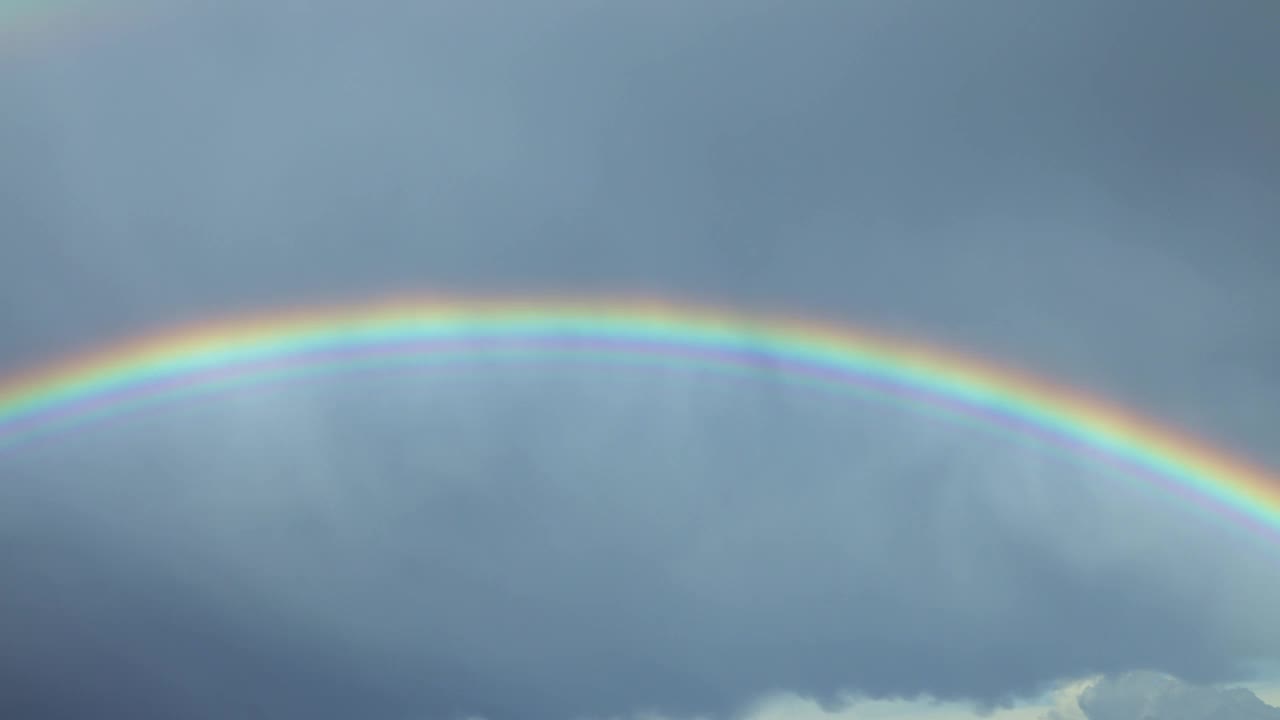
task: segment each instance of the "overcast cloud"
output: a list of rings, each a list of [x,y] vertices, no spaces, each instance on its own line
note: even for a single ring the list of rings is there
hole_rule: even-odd
[[[231,1],[128,13],[54,33],[0,60],[0,369],[15,369],[115,338],[216,314],[412,291],[482,294],[637,292],[788,311],[926,337],[1106,395],[1273,467],[1280,467],[1280,322],[1280,134],[1280,3],[1257,2],[780,2],[308,3]],[[771,376],[735,383],[652,373],[472,367],[422,376],[316,382],[221,397],[0,455],[0,713],[8,717],[213,717],[575,720],[653,711],[669,716],[733,717],[780,691],[838,708],[842,697],[935,698],[994,708],[1037,697],[1073,677],[1108,676],[1079,697],[1088,720],[1128,719],[1139,696],[1164,720],[1275,717],[1275,707],[1131,670],[1170,673],[1190,683],[1254,680],[1260,663],[1280,661],[1277,549],[1130,484],[1049,458],[1027,443],[786,387]]]

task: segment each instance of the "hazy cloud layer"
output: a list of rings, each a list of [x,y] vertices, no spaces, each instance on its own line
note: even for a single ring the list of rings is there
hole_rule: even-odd
[[[1275,3],[1082,2],[1050,7],[1015,3],[663,3],[431,4],[390,2],[194,4],[85,45],[49,43],[0,65],[0,307],[5,311],[0,367],[13,367],[130,332],[210,314],[411,289],[498,292],[642,291],[791,309],[928,336],[1097,390],[1278,466],[1280,328],[1267,311],[1279,305],[1280,150]],[[442,374],[269,388],[112,425],[0,457],[2,714],[21,717],[326,717],[556,719],[650,711],[731,715],[775,690],[832,701],[845,692],[999,702],[1039,693],[1061,678],[1153,667],[1197,682],[1238,678],[1252,661],[1280,655],[1274,549],[1184,511],[1162,495],[1049,459],[1025,443],[789,389],[774,376],[734,383],[681,374],[470,367]],[[1096,685],[1089,720],[1108,720],[1136,679]]]

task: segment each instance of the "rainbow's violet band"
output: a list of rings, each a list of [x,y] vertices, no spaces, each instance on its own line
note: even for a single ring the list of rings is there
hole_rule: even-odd
[[[41,435],[178,398],[243,385],[329,373],[467,363],[481,360],[623,362],[684,369],[754,372],[765,368],[790,381],[830,389],[847,389],[967,417],[1035,439],[1148,482],[1191,503],[1208,506],[1257,531],[1280,541],[1280,479],[1210,446],[1113,405],[991,363],[897,337],[783,317],[753,315],[651,300],[524,301],[402,298],[390,301],[259,315],[187,327],[81,355],[0,380],[0,451]]]

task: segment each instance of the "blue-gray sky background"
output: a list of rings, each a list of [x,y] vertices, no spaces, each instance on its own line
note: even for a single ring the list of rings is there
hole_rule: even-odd
[[[1271,466],[1280,468],[1280,283],[1280,48],[1276,2],[781,2],[307,3],[239,1],[178,5],[91,33],[51,39],[0,60],[0,367],[14,369],[119,337],[219,314],[412,290],[508,294],[638,292],[789,311],[928,338],[1108,396]],[[674,716],[735,714],[774,691],[816,698],[927,696],[999,706],[1081,677],[1149,668],[1200,683],[1252,680],[1257,662],[1280,661],[1280,551],[1026,446],[850,402],[795,393],[773,381],[708,386],[693,378],[473,368],[449,376],[318,383],[230,397],[0,456],[5,709],[30,717],[126,717],[605,718],[650,709]],[[1091,720],[1118,718],[1125,694],[1151,678],[1116,675],[1079,702]]]

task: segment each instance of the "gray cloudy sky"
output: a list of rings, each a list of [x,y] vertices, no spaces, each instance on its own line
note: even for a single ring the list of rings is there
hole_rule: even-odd
[[[919,335],[1103,394],[1280,468],[1280,283],[1280,4],[1271,0],[1014,2],[254,2],[234,0],[107,13],[109,22],[57,22],[42,40],[0,55],[0,368],[13,369],[118,337],[215,314],[413,290],[512,293],[642,292],[794,312]],[[1092,720],[1131,718],[1127,697],[1174,692],[1136,669],[1171,673],[1191,683],[1271,681],[1280,655],[1278,552],[1134,488],[1052,461],[1025,445],[846,401],[802,395],[772,382],[709,385],[693,377],[472,367],[444,375],[320,382],[222,398],[0,455],[0,709],[6,717],[210,717],[576,720],[651,711],[674,717],[752,715],[774,693],[815,700],[835,713],[839,698],[933,698],[989,707],[1039,701],[1060,684],[1105,674],[1068,705]],[[1205,712],[1176,720],[1223,718],[1217,690],[1192,686]]]

